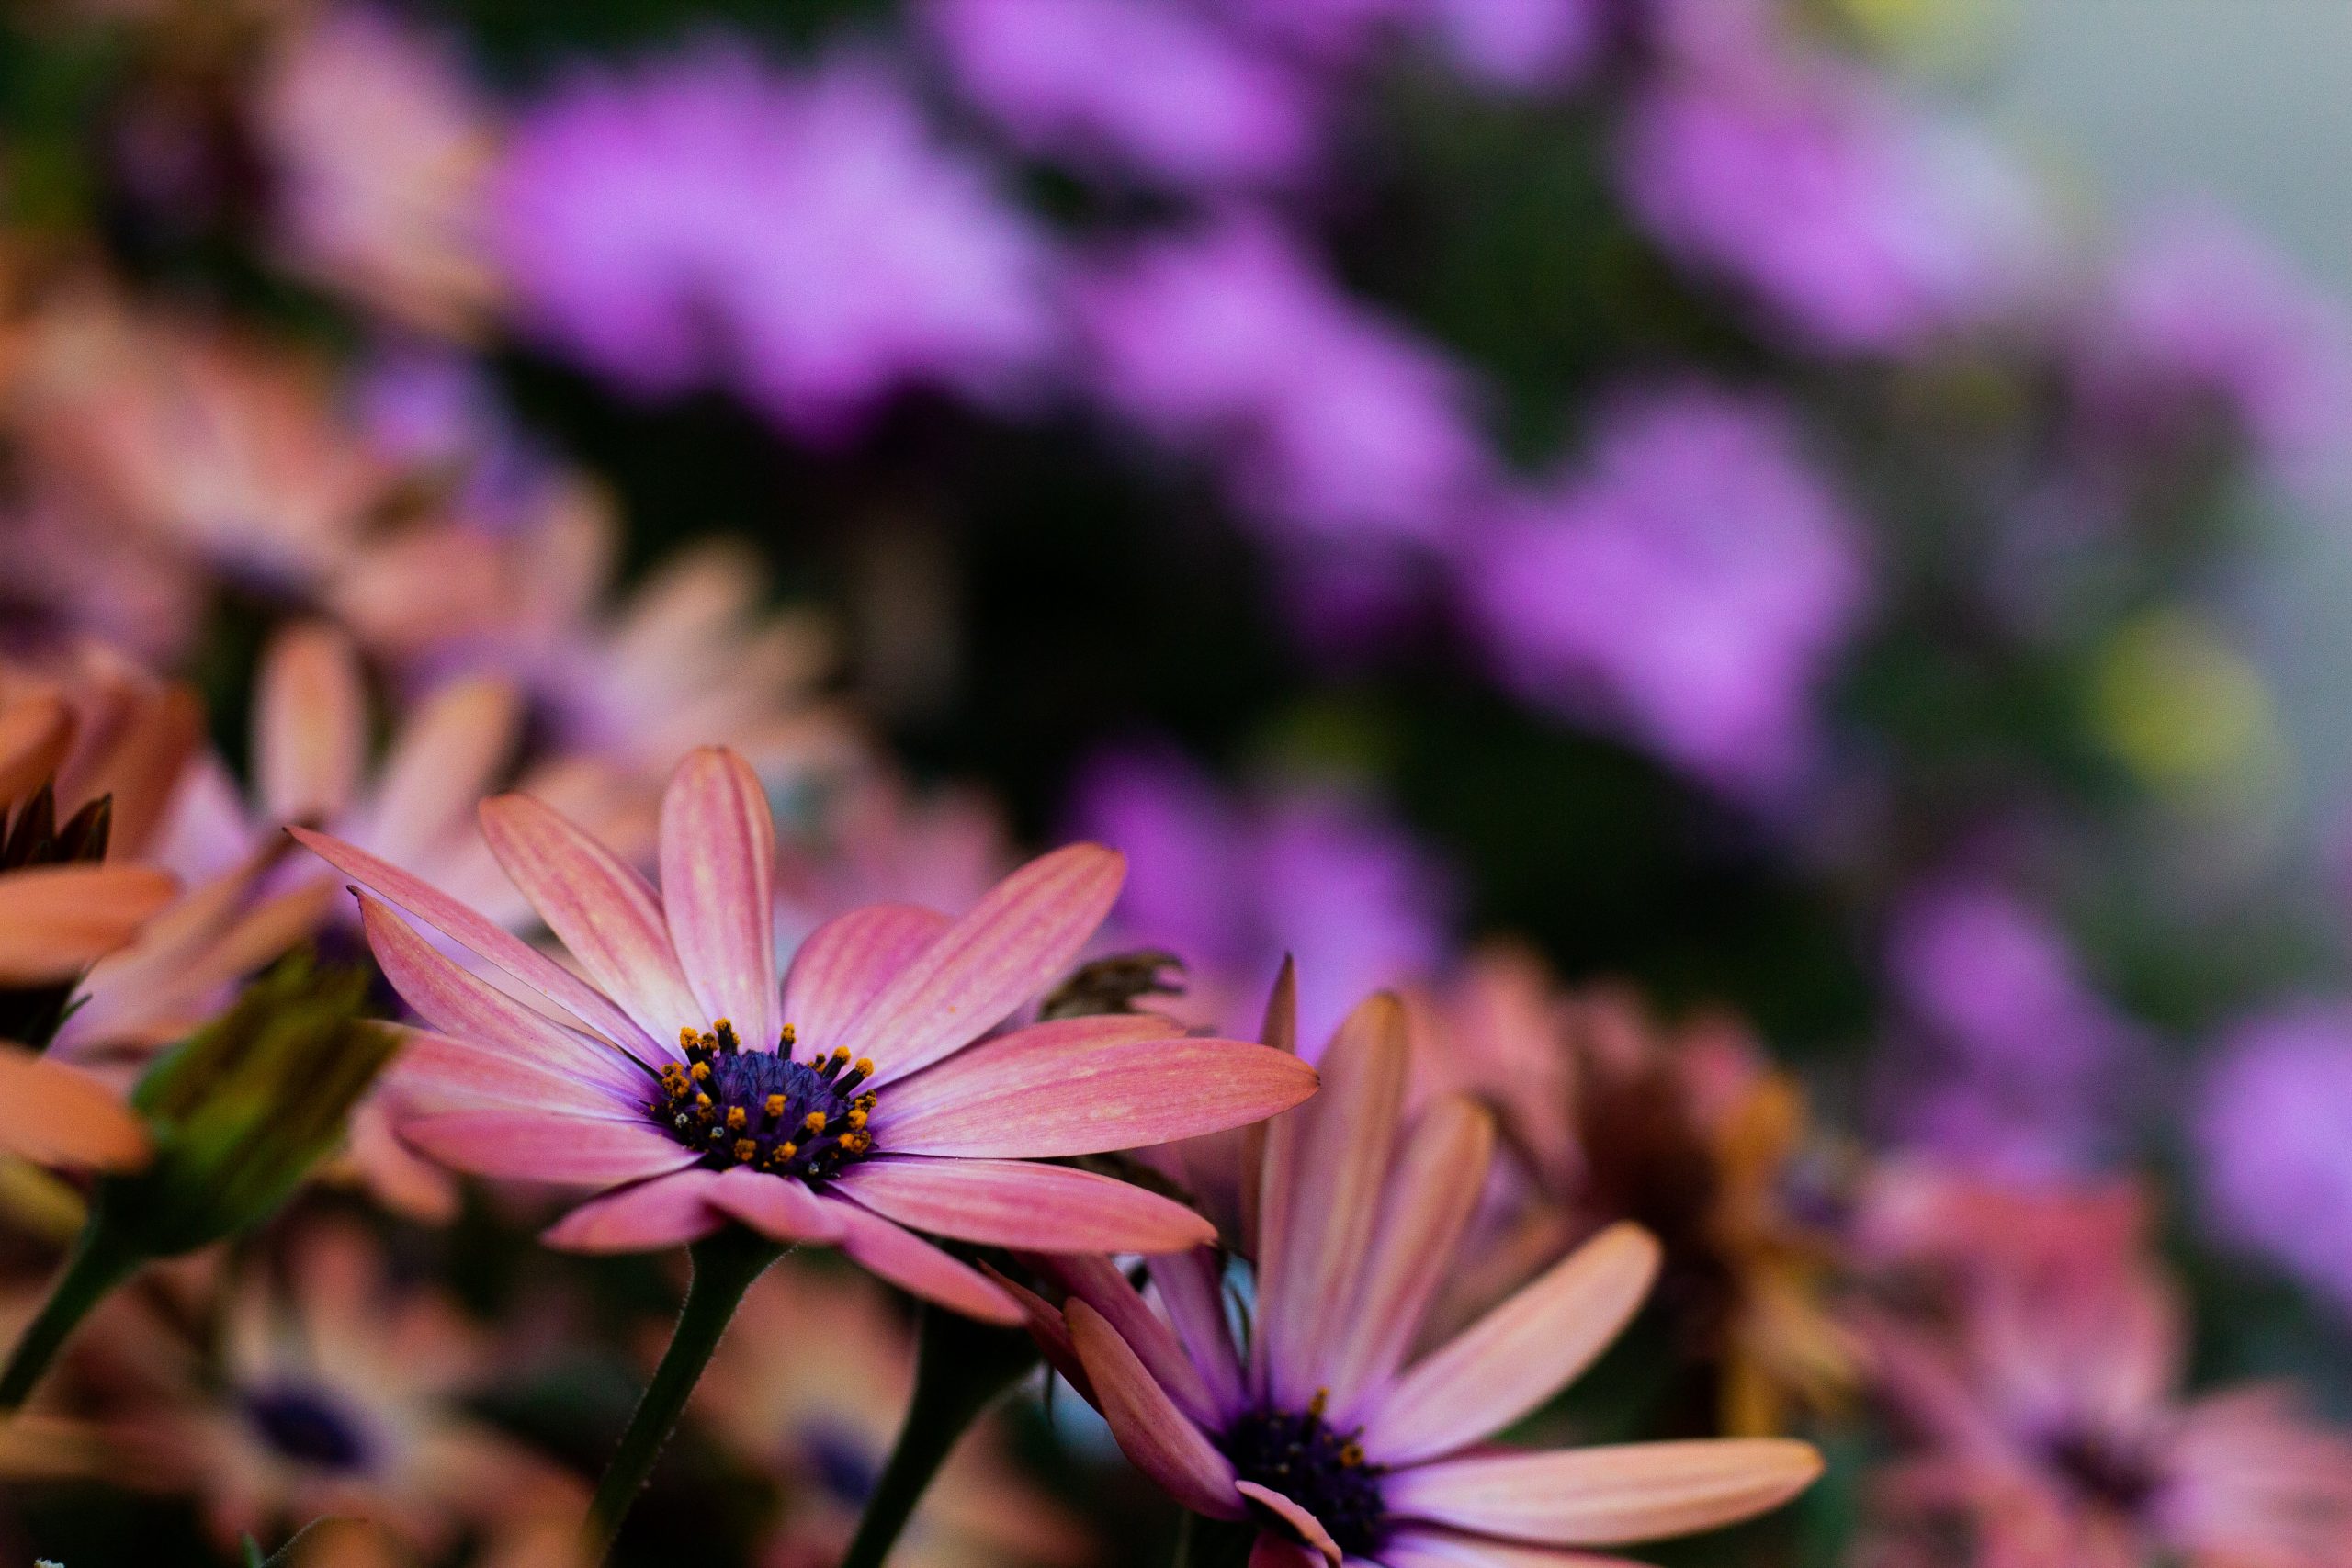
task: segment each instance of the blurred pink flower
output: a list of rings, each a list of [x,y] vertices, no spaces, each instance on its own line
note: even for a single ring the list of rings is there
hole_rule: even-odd
[[[944,50],[962,91],[982,107],[1023,150],[1188,191],[1213,191],[1287,182],[1303,174],[1319,149],[1319,103],[1309,77],[1279,58],[1254,50],[1201,7],[1172,0],[935,0],[927,12],[931,30]]]
[[[653,397],[717,383],[733,388],[797,434],[827,443],[850,437],[892,393],[912,386],[938,387],[989,402],[1016,393],[1055,345],[1046,287],[1051,259],[1042,238],[993,188],[985,167],[938,141],[890,71],[876,60],[840,55],[805,72],[772,69],[738,44],[718,42],[622,73],[583,69],[521,116],[496,188],[498,240],[524,321],[546,340],[629,389]]]
[[[2194,1131],[2211,1235],[2227,1247],[2261,1252],[2347,1311],[2352,1311],[2352,1006],[2314,1001],[2276,1009],[2233,1025],[2193,1100]]]
[[[1464,586],[1505,675],[1535,700],[1594,716],[1719,788],[1769,803],[1801,782],[1819,751],[1819,696],[1866,611],[1871,592],[1865,539],[1856,520],[1807,457],[1802,434],[1785,410],[1764,399],[1694,385],[1620,401],[1602,415],[1581,468],[1499,509],[1465,550]]]
[[[1657,1243],[1631,1224],[1605,1231],[1459,1335],[1408,1364],[1423,1321],[1484,1185],[1496,1134],[1491,1114],[1461,1097],[1441,1097],[1408,1124],[1402,1113],[1408,1060],[1402,1008],[1385,995],[1361,1004],[1323,1055],[1328,1087],[1313,1102],[1268,1124],[1256,1164],[1254,1224],[1244,1244],[1257,1259],[1256,1313],[1247,1348],[1237,1347],[1222,1299],[1222,1256],[1207,1247],[1148,1261],[1159,1310],[1107,1259],[1041,1258],[1038,1266],[1069,1292],[1062,1312],[1029,1296],[1032,1323],[1051,1358],[1105,1416],[1125,1453],[1179,1503],[1200,1514],[1257,1526],[1256,1563],[1494,1564],[1531,1560],[1530,1550],[1615,1545],[1694,1532],[1766,1511],[1801,1491],[1822,1469],[1817,1453],[1798,1441],[1721,1439],[1531,1452],[1497,1446],[1488,1439],[1544,1404],[1600,1356],[1633,1316],[1657,1274]]]
[[[1121,863],[1098,846],[1075,846],[1029,863],[958,921],[911,905],[876,905],[831,920],[800,946],[779,999],[774,937],[774,826],[756,778],[740,757],[706,748],[681,763],[662,805],[661,893],[558,813],[525,795],[484,802],[482,828],[494,853],[590,978],[584,980],[420,880],[350,844],[298,828],[301,841],[541,997],[557,1016],[527,1007],[454,964],[380,903],[362,898],[368,939],[389,978],[439,1033],[413,1033],[391,1080],[403,1139],[456,1169],[599,1191],[547,1233],[550,1245],[582,1250],[644,1250],[680,1245],[737,1222],[785,1242],[837,1244],[868,1269],[953,1310],[1010,1322],[1018,1312],[996,1286],[906,1227],[991,1245],[1150,1252],[1186,1247],[1214,1234],[1195,1213],[1139,1188],[1043,1159],[1132,1146],[1258,1121],[1312,1092],[1314,1074],[1283,1054],[1234,1042],[1184,1038],[1170,1021],[1136,1015],[1067,1020],[976,1043],[1067,969],[1116,897]]]
[[[1468,378],[1436,348],[1369,306],[1351,299],[1295,240],[1265,219],[1230,214],[1208,227],[1103,259],[1077,285],[1076,301],[1092,354],[1094,384],[1108,407],[1164,445],[1214,460],[1239,505],[1303,548],[1352,538],[1387,544],[1436,541],[1488,479],[1489,461],[1476,423]]]

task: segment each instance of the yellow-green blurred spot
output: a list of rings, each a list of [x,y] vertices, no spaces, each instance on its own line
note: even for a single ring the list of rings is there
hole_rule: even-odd
[[[2280,738],[2272,696],[2256,668],[2200,616],[2176,608],[2144,615],[2121,627],[2098,654],[2091,674],[2090,719],[2094,734],[2107,749],[2151,784],[2177,787],[2215,784],[2276,757]]]

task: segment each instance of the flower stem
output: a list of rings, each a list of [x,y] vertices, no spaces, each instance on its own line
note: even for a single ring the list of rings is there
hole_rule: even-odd
[[[48,1299],[18,1341],[0,1376],[0,1411],[13,1411],[22,1406],[81,1320],[113,1289],[139,1269],[145,1257],[136,1249],[123,1245],[95,1215],[81,1233]]]
[[[594,1496],[583,1531],[583,1562],[602,1564],[674,1428],[687,1401],[750,1284],[783,1254],[784,1247],[743,1227],[731,1225],[689,1247],[693,1271],[681,1314],[669,1346],[650,1380]]]
[[[1037,1364],[1039,1353],[1025,1332],[987,1325],[926,1305],[921,1309],[915,1388],[895,1447],[868,1500],[840,1568],[881,1568],[926,1489],[963,1432],[1005,1389]]]

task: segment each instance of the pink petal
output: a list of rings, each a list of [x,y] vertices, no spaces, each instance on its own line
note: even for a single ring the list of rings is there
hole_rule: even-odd
[[[683,1026],[707,1027],[712,1021],[689,990],[672,946],[660,899],[642,877],[561,815],[531,796],[511,794],[482,802],[479,815],[485,840],[500,864],[598,987],[627,1010],[649,1036],[673,1041]]]
[[[1599,1235],[1487,1314],[1483,1318],[1408,1370],[1369,1415],[1363,1441],[1383,1464],[1401,1465],[1451,1451],[1487,1437],[1549,1400],[1612,1342],[1635,1312],[1656,1279],[1660,1255],[1657,1242],[1638,1226],[1622,1223]]]
[[[747,1044],[774,1048],[782,1021],[775,948],[773,881],[775,847],[772,815],[759,779],[733,752],[707,746],[691,752],[675,772],[662,801],[660,833],[662,898],[676,954],[706,1019],[729,1018]]]
[[[840,1241],[844,1228],[838,1213],[844,1205],[822,1202],[797,1179],[735,1168],[721,1173],[707,1192],[707,1201],[772,1240],[787,1243]]]
[[[1466,1536],[1451,1531],[1418,1527],[1398,1531],[1383,1543],[1380,1552],[1381,1568],[1645,1568],[1631,1560],[1569,1550],[1501,1542],[1491,1538]]]
[[[1204,1427],[1218,1426],[1224,1414],[1212,1401],[1198,1372],[1171,1327],[1154,1312],[1118,1266],[1100,1254],[1024,1254],[1023,1261],[1101,1314],[1189,1418]]]
[[[1351,1426],[1362,1418],[1361,1400],[1385,1386],[1414,1341],[1436,1289],[1453,1275],[1457,1245],[1485,1188],[1495,1139],[1494,1115],[1462,1096],[1446,1096],[1430,1104],[1407,1139],[1388,1180],[1382,1214],[1348,1319],[1340,1329],[1340,1343],[1329,1362],[1330,1414],[1335,1425]]]
[[[1246,1257],[1264,1257],[1260,1246],[1261,1210],[1267,1142],[1272,1123],[1261,1122],[1245,1129],[1240,1135],[1239,1231]],[[1258,1038],[1267,1047],[1296,1055],[1296,967],[1294,958],[1286,953],[1269,994]]]
[[[394,738],[366,814],[368,840],[387,855],[408,859],[426,853],[451,832],[471,833],[473,807],[489,793],[520,738],[522,702],[514,686],[503,681],[478,677],[453,681],[426,695],[412,709]]]
[[[1320,1562],[1337,1568],[1343,1557],[1340,1548],[1313,1513],[1283,1494],[1247,1480],[1237,1483],[1237,1491],[1257,1507],[1272,1516],[1303,1543],[1308,1562]],[[1257,1561],[1257,1551],[1253,1549],[1253,1562]]]
[[[829,1199],[824,1201],[842,1228],[841,1247],[847,1255],[871,1271],[926,1301],[976,1319],[1014,1326],[1023,1321],[1022,1306],[977,1270],[890,1221],[849,1202]]]
[[[1260,1533],[1253,1541],[1246,1568],[1319,1568],[1327,1560],[1317,1551],[1271,1529]]]
[[[984,1262],[979,1267],[982,1273],[1020,1305],[1028,1330],[1046,1361],[1090,1405],[1100,1406],[1091,1382],[1069,1336],[1068,1325],[1060,1311],[1039,1295]]]
[[[697,1240],[718,1230],[727,1219],[706,1201],[719,1174],[703,1169],[687,1169],[626,1187],[580,1205],[541,1235],[546,1245],[563,1250],[594,1253],[625,1253],[663,1249]]]
[[[1065,1309],[1071,1337],[1096,1392],[1098,1404],[1121,1450],[1134,1464],[1183,1507],[1209,1517],[1228,1519],[1243,1517],[1232,1465],[1177,1407],[1109,1323],[1082,1301],[1072,1301]]]
[[[908,904],[878,904],[855,909],[820,925],[803,942],[794,956],[785,986],[784,1016],[796,1029],[802,1051],[825,1055],[838,1044],[844,1030],[883,987],[950,927],[947,916]]]
[[[119,1091],[96,1077],[14,1045],[0,1046],[0,1149],[39,1165],[121,1171],[143,1166],[152,1155],[152,1145],[145,1125],[127,1108]]]
[[[1227,1415],[1239,1413],[1247,1395],[1223,1298],[1223,1255],[1213,1247],[1154,1258],[1149,1270],[1170,1320],[1216,1409]]]
[[[1214,1240],[1214,1229],[1204,1219],[1175,1201],[1103,1175],[1066,1167],[1019,1162],[886,1156],[864,1160],[846,1169],[838,1186],[860,1203],[902,1224],[954,1238],[1036,1251],[1159,1253],[1180,1250]]]
[[[540,1109],[594,1117],[643,1119],[650,1089],[631,1100],[596,1082],[584,1080],[548,1062],[424,1031],[409,1030],[384,1083],[408,1115],[424,1115],[474,1109]]]
[[[588,1116],[565,1111],[485,1110],[399,1117],[399,1136],[423,1153],[452,1168],[482,1176],[556,1184],[616,1185],[679,1170],[699,1160],[699,1154],[677,1145],[642,1118]]]
[[[981,1157],[1057,1157],[1132,1148],[1231,1128],[1285,1111],[1315,1091],[1317,1074],[1293,1055],[1241,1042],[1183,1036],[1174,1021],[1142,1015],[1073,1019],[1046,1023],[978,1044],[889,1089],[873,1116],[877,1141],[891,1151]]]
[[[1356,1307],[1354,1290],[1378,1215],[1380,1194],[1391,1162],[1405,1080],[1407,1048],[1404,1010],[1395,997],[1382,992],[1356,1007],[1321,1058],[1325,1088],[1315,1099],[1273,1122],[1269,1130],[1261,1213],[1264,1260],[1260,1285],[1259,1371],[1275,1401],[1295,1408],[1326,1384],[1342,1330]]]
[[[568,1030],[461,968],[432,946],[379,900],[363,894],[358,897],[363,930],[374,956],[395,989],[435,1031],[481,1044],[509,1060],[534,1062],[626,1097],[649,1098],[653,1081],[643,1068],[608,1042]]]
[[[21,696],[0,706],[0,799],[12,802],[34,793],[59,770],[70,750],[75,727],[74,716],[62,701],[53,695]]]
[[[840,1043],[877,1062],[876,1086],[904,1077],[977,1039],[1064,973],[1107,915],[1124,875],[1124,859],[1101,846],[1080,843],[1035,859],[1002,881],[894,976],[843,1031]]]
[[[653,1037],[608,998],[526,942],[415,876],[345,840],[293,826],[288,829],[295,839],[339,870],[368,886],[545,997],[583,1024],[642,1057],[660,1059],[675,1055],[672,1036]]]
[[[351,802],[367,753],[367,699],[356,656],[345,636],[322,623],[292,626],[271,641],[256,678],[254,747],[255,773],[264,809],[272,822],[324,821],[339,813]]]
[[[1702,1439],[1533,1452],[1489,1454],[1399,1469],[1388,1478],[1384,1493],[1391,1514],[1532,1543],[1568,1546],[1625,1544],[1693,1533],[1744,1519],[1774,1508],[1805,1488],[1821,1472],[1822,1461],[1811,1445],[1788,1439]]]

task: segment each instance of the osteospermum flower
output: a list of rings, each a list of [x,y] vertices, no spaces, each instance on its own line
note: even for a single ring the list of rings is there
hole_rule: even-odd
[[[1408,1365],[1407,1357],[1483,1189],[1496,1134],[1491,1114],[1464,1097],[1444,1096],[1403,1125],[1407,1050],[1402,1007],[1382,995],[1353,1012],[1321,1058],[1327,1087],[1314,1102],[1269,1124],[1258,1179],[1256,1328],[1245,1350],[1235,1344],[1221,1301],[1216,1255],[1205,1248],[1150,1262],[1164,1317],[1107,1260],[1040,1260],[1070,1292],[1062,1314],[1031,1298],[1032,1322],[1048,1353],[1105,1416],[1126,1455],[1188,1508],[1212,1517],[1256,1522],[1258,1564],[1346,1562],[1394,1568],[1598,1562],[1529,1550],[1604,1546],[1689,1533],[1760,1513],[1799,1492],[1821,1469],[1809,1445],[1779,1439],[1678,1441],[1537,1452],[1495,1448],[1487,1439],[1546,1402],[1603,1350],[1635,1311],[1658,1270],[1658,1245],[1632,1224],[1605,1231],[1453,1339]]]
[[[547,1233],[551,1245],[581,1250],[642,1250],[689,1242],[736,1222],[779,1241],[831,1244],[914,1293],[973,1315],[1014,1322],[1020,1312],[996,1285],[912,1232],[1025,1248],[1170,1252],[1209,1240],[1212,1227],[1182,1205],[1096,1173],[1035,1162],[1201,1134],[1262,1119],[1312,1092],[1314,1073],[1283,1054],[1236,1042],[1182,1037],[1170,1021],[1131,1015],[1064,1020],[977,1043],[1069,966],[1117,896],[1122,863],[1098,845],[1069,846],[1016,871],[959,920],[910,905],[876,905],[827,922],[801,946],[779,996],[773,938],[774,824],[755,775],[732,752],[704,748],[680,764],[662,803],[659,891],[564,818],[527,795],[486,801],[480,815],[490,847],[584,972],[585,980],[411,874],[339,840],[297,829],[303,843],[543,997],[553,1018],[475,978],[364,895],[365,930],[387,976],[437,1032],[414,1036],[398,1075],[402,1137],[448,1165],[482,1175],[600,1190]]]

